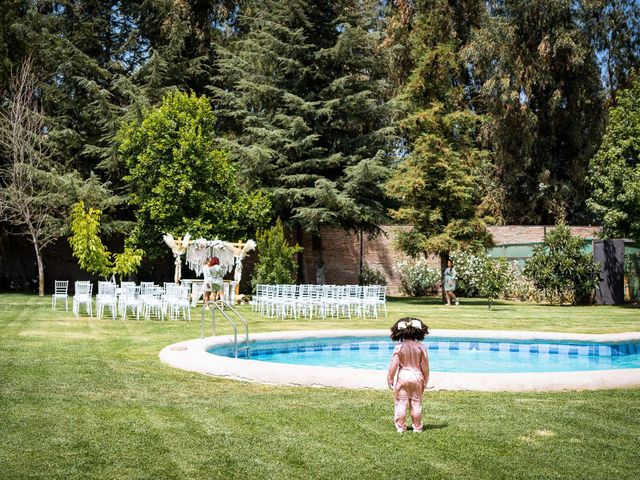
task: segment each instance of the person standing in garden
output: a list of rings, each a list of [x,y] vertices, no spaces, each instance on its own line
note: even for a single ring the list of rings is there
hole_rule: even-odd
[[[223,283],[223,279],[224,273],[219,261],[218,257],[212,257],[209,261],[207,270],[209,275],[210,291],[212,295],[212,300],[215,301],[222,299]]]
[[[429,379],[429,362],[426,348],[422,341],[429,332],[429,328],[418,319],[409,317],[405,317],[397,321],[391,328],[390,338],[394,341],[399,342],[395,347],[388,373],[387,380],[389,388],[394,391],[394,422],[398,432],[404,432],[406,428],[406,412],[409,407],[414,432],[422,432],[423,428],[422,415],[422,404],[423,394]]]
[[[456,305],[460,305],[456,297],[454,292],[456,288],[456,272],[451,259],[449,259],[447,263],[447,267],[444,272],[444,283],[445,297],[447,305],[451,305],[453,301]]]

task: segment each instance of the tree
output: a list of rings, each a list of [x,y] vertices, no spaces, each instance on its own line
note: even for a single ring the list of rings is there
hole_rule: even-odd
[[[250,184],[266,188],[271,192],[276,213],[296,229],[299,243],[304,232],[311,233],[316,282],[324,284],[324,263],[320,230],[323,225],[336,225],[355,230],[375,232],[384,212],[384,193],[379,186],[387,174],[393,137],[387,100],[387,85],[383,75],[382,54],[376,50],[375,12],[366,5],[349,2],[338,3],[321,0],[295,0],[289,4],[273,1],[249,3],[239,21],[239,28],[247,34],[219,53],[218,69],[220,74],[211,88],[217,113],[230,140],[227,145]]]
[[[295,255],[301,252],[302,248],[298,244],[291,246],[286,239],[282,223],[279,217],[274,226],[266,230],[259,230],[256,234],[258,259],[256,265],[252,283],[254,290],[257,284],[291,284],[295,283],[297,269]]]
[[[544,293],[553,301],[554,297],[559,299],[561,305],[567,299],[576,304],[587,304],[592,301],[594,289],[600,282],[600,265],[593,260],[592,255],[584,252],[584,240],[571,234],[570,230],[565,224],[560,222],[546,236],[543,243],[534,247],[533,255],[527,260],[524,272],[527,277],[531,279],[538,290]]]
[[[580,2],[579,16],[587,34],[596,52],[599,65],[601,70],[603,86],[606,90],[609,104],[615,106],[617,101],[617,92],[631,87],[633,79],[640,66],[640,10],[635,0],[594,0]]]
[[[586,177],[588,161],[596,151],[602,132],[604,98],[595,50],[575,2],[564,0],[557,1],[537,0],[519,2],[487,1],[487,14],[464,50],[478,95],[474,102],[475,109],[486,116],[484,131],[494,153],[494,175],[499,201],[495,205],[502,208],[501,215],[506,223],[552,223],[566,216],[571,221],[588,221],[584,207],[588,192]]]
[[[630,89],[619,92],[617,106],[609,111],[609,121],[599,152],[591,159],[589,172],[592,191],[588,203],[589,207],[603,223],[605,236],[609,238],[615,237],[630,238],[640,241],[640,79],[636,79]]]
[[[467,87],[469,81],[467,68],[461,55],[461,49],[468,34],[468,22],[477,16],[478,3],[466,2],[467,12],[459,13],[445,1],[433,1],[420,5],[412,20],[412,26],[406,42],[410,47],[411,68],[405,85],[397,97],[406,112],[401,124],[405,132],[407,154],[387,184],[387,192],[401,204],[391,213],[396,220],[413,225],[413,230],[399,237],[400,248],[413,257],[420,253],[440,255],[443,271],[450,251],[465,248],[477,251],[490,244],[491,240],[478,210],[482,197],[482,171],[489,159],[489,152],[483,149],[478,139],[483,119],[472,110]]]
[[[8,222],[16,229],[15,233],[26,236],[34,248],[38,270],[38,293],[43,297],[45,281],[44,272],[43,249],[63,235],[67,228],[66,219],[68,208],[76,199],[91,196],[97,198],[106,196],[107,192],[93,176],[85,183],[74,173],[59,172],[57,166],[51,161],[50,144],[47,137],[48,125],[40,107],[31,59],[26,59],[14,75],[10,83],[10,95],[8,107],[0,112],[0,143],[8,158],[8,162],[0,168],[0,220]]]
[[[74,256],[78,259],[80,267],[90,273],[97,274],[105,278],[118,276],[122,279],[127,275],[136,272],[140,265],[144,252],[126,245],[123,252],[114,254],[108,251],[100,239],[100,219],[102,212],[98,209],[90,208],[86,211],[84,202],[81,201],[73,205],[71,215],[71,235],[68,240]]]
[[[162,105],[145,113],[141,123],[133,122],[127,125],[119,132],[120,152],[129,169],[127,180],[131,190],[131,202],[137,221],[132,233],[132,244],[144,249],[152,257],[162,254],[161,238],[166,232],[180,237],[188,232],[194,237],[233,239],[246,238],[268,222],[270,215],[270,203],[267,195],[259,191],[248,193],[239,186],[235,171],[225,152],[214,147],[217,140],[215,128],[216,119],[206,98],[176,91],[165,95]]]

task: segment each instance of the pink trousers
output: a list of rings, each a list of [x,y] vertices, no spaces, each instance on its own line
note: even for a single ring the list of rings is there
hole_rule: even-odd
[[[406,417],[407,407],[409,407],[414,431],[422,431],[423,427],[422,418],[422,406],[421,401],[407,398],[395,399],[395,411],[394,418],[396,427],[399,432],[406,431],[406,426],[405,421]]]

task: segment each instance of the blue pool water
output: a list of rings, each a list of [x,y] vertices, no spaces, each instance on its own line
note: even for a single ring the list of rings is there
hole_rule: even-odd
[[[640,368],[640,343],[609,344],[578,342],[528,341],[430,337],[424,342],[428,349],[431,370],[445,372],[546,372]],[[250,356],[252,360],[305,365],[386,370],[388,366],[395,344],[386,337],[341,337],[292,340],[288,341],[259,341],[251,343]],[[233,351],[230,346],[211,347],[208,353],[233,357]],[[241,351],[238,358],[246,358],[246,352]]]

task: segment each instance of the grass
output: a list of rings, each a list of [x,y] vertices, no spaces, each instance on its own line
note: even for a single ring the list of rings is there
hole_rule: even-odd
[[[389,392],[280,387],[238,382],[176,370],[159,363],[158,353],[166,344],[199,336],[199,322],[117,321],[74,317],[62,311],[51,312],[49,300],[26,295],[0,294],[0,470],[2,478],[217,478],[286,479],[309,478],[470,478],[637,478],[640,435],[640,389],[552,393],[499,393],[433,392],[425,396],[426,433],[396,435],[392,422],[392,399]],[[415,315],[426,320],[432,327],[547,330],[598,333],[640,330],[640,311],[630,308],[598,307],[548,307],[529,304],[501,304],[489,311],[483,303],[467,300],[459,307],[446,308],[433,300],[392,300],[388,320],[276,321],[249,315],[252,331],[333,328],[386,327],[400,315]]]

